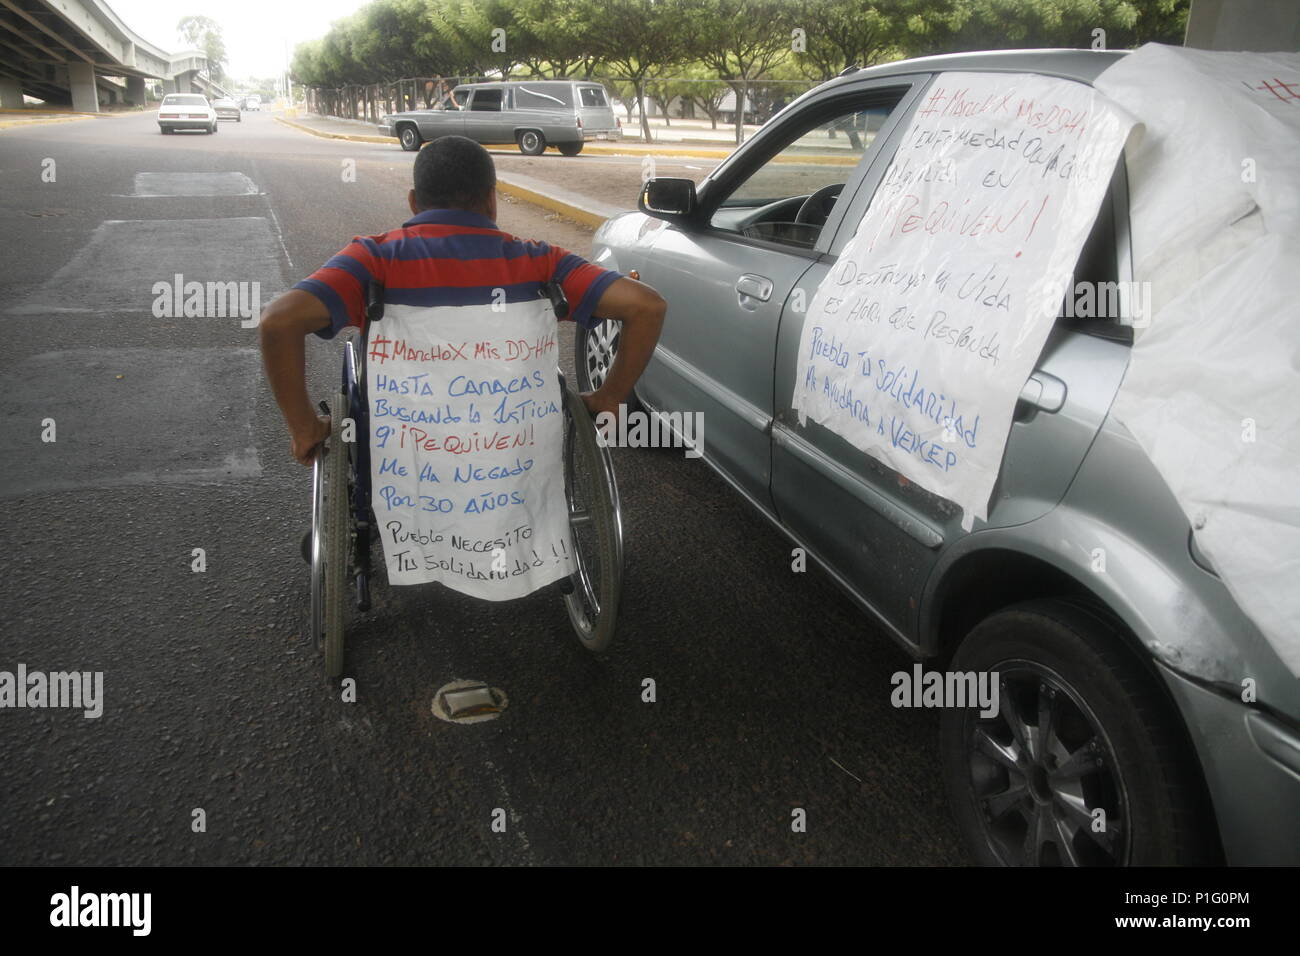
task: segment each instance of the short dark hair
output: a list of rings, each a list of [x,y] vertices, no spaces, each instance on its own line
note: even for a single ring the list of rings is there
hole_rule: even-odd
[[[466,137],[450,135],[435,139],[420,150],[414,164],[414,187],[417,204],[423,209],[436,208],[485,209],[496,184],[495,168],[491,156],[481,145]]]

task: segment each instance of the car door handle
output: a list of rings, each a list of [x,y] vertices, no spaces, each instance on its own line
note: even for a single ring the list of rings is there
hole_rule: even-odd
[[[773,284],[771,280],[765,277],[753,274],[744,274],[736,282],[735,289],[739,295],[765,302],[769,301],[773,290]]]
[[[1060,410],[1065,402],[1067,388],[1064,381],[1046,372],[1037,369],[1030,376],[1018,397],[1015,420],[1028,421],[1039,411],[1054,413]]]

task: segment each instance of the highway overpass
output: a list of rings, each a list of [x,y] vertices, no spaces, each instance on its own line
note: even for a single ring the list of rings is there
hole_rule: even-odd
[[[144,105],[146,80],[162,80],[164,91],[205,91],[213,85],[206,80],[206,55],[195,49],[173,54],[156,47],[131,30],[103,0],[0,0],[0,108],[22,108],[24,93],[53,105],[69,106],[78,111],[97,112],[102,102]]]

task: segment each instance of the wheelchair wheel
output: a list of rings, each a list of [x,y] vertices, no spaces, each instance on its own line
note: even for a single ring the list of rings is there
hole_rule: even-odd
[[[590,651],[601,652],[608,647],[615,631],[623,568],[623,554],[621,510],[610,451],[598,442],[594,421],[578,393],[565,387],[565,436],[564,441],[565,489],[574,554],[575,569],[565,594],[567,611],[579,639]]]
[[[324,470],[328,473],[324,491],[323,592],[324,619],[323,636],[326,674],[330,678],[338,678],[343,671],[351,531],[349,508],[349,449],[342,439],[342,425],[348,409],[347,396],[341,393],[336,397],[333,407],[331,435],[325,453]]]
[[[325,628],[324,593],[325,561],[324,557],[325,483],[325,456],[323,449],[318,451],[312,466],[312,494],[311,525],[303,542],[304,558],[311,567],[310,590],[310,632],[312,643],[318,652],[323,648]]]

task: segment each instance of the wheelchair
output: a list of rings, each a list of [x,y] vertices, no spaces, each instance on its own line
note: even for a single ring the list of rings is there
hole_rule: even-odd
[[[312,470],[311,526],[303,540],[303,558],[311,565],[309,630],[318,652],[323,651],[327,678],[338,678],[343,672],[346,628],[351,606],[361,613],[371,609],[372,552],[379,536],[371,499],[371,468],[366,363],[370,330],[383,316],[383,288],[373,284],[368,292],[367,321],[360,337],[345,343],[340,389],[331,403],[321,402],[319,408],[333,420],[330,436],[316,454]],[[570,623],[583,646],[596,653],[607,649],[614,636],[624,563],[621,506],[610,450],[598,439],[594,422],[578,392],[569,386],[557,368],[563,401],[563,449],[564,489],[575,571],[559,584]],[[558,283],[545,288],[558,319],[567,316],[568,304]],[[350,419],[354,432],[350,441],[344,439],[345,421]]]

